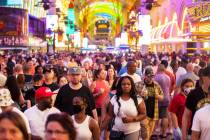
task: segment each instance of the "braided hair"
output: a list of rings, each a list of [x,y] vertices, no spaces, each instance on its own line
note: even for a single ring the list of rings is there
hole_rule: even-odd
[[[116,100],[118,104],[119,108],[118,107],[118,112],[119,114],[121,105],[119,101],[119,99],[123,94],[122,85],[122,81],[125,79],[129,79],[129,80],[131,83],[130,97],[132,98],[135,104],[137,111],[138,109],[138,102],[136,93],[137,93],[134,82],[132,78],[128,76],[125,76],[120,78],[118,83],[117,86],[117,90],[116,95],[117,99]]]

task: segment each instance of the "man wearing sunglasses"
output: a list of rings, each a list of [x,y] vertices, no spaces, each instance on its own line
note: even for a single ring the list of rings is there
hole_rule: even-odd
[[[152,68],[150,67],[149,67],[145,69],[144,78],[144,83],[146,88],[148,92],[147,98],[145,98],[145,102],[147,113],[147,121],[146,125],[147,125],[148,136],[149,140],[151,136],[155,126],[156,120],[157,122],[159,118],[158,101],[159,101],[163,100],[164,96],[163,97],[163,92],[160,86],[157,82],[154,81],[154,73]]]

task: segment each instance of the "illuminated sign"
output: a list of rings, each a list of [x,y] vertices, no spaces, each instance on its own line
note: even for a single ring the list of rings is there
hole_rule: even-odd
[[[100,24],[102,25],[98,25],[98,28],[108,28],[108,25],[104,24]]]
[[[27,35],[28,33],[28,14],[26,10],[16,8],[4,7],[0,7],[0,36],[16,36]]]
[[[3,6],[9,6],[12,5],[10,6],[18,5],[22,5],[22,0],[0,0],[0,5]]]
[[[28,46],[28,37],[24,36],[0,36],[0,46]]]
[[[46,28],[48,29],[55,30],[57,28],[58,24],[58,16],[56,15],[47,15],[46,20]]]
[[[193,22],[199,22],[199,21],[201,22],[209,20],[210,14],[210,3],[208,2],[204,3],[197,3],[190,6],[189,5],[188,11],[189,17],[192,23]]]
[[[150,15],[139,15],[139,19],[138,19],[139,21],[139,25],[138,30],[140,31],[139,34],[139,35],[143,35],[144,36],[140,37],[139,42],[140,45],[149,45],[151,42],[151,28],[152,30],[151,23],[151,19]]]
[[[67,28],[66,33],[70,35],[73,34],[74,34],[75,30],[75,18],[74,9],[70,8],[69,10],[68,8],[68,15]]]
[[[22,5],[22,0],[7,0],[7,5]]]

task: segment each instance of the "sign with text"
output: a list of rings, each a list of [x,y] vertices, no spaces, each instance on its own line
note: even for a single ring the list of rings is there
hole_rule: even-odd
[[[204,2],[202,3],[195,3],[189,6],[188,7],[188,14],[190,19],[192,23],[197,22],[201,22],[208,21],[210,20],[209,16],[210,18],[210,3],[208,2]]]
[[[26,36],[0,36],[0,46],[12,46],[17,47],[28,46],[28,37]]]

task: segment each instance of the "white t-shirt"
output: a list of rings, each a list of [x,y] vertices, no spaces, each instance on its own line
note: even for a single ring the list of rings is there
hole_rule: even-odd
[[[181,67],[179,67],[176,73],[176,85],[178,85],[178,82],[180,81],[178,81],[182,75],[186,74],[187,72],[185,68]]]
[[[114,125],[112,129],[116,131],[122,131],[126,134],[130,134],[132,133],[140,130],[140,122],[123,123],[122,121],[122,117],[125,116],[137,116],[138,114],[138,112],[134,102],[132,98],[131,97],[128,101],[123,100],[120,96],[119,101],[121,105],[119,113],[118,114],[118,109],[119,107],[117,101],[117,97],[116,95],[112,97],[111,101],[110,101],[114,108],[115,120]],[[142,101],[142,98],[138,98],[138,103],[139,105]]]
[[[28,133],[31,134],[31,130],[29,124],[29,122],[27,118],[24,114],[24,113],[19,110],[18,108],[14,107],[13,107],[11,111],[15,112],[20,115],[25,123],[26,127]],[[0,113],[2,113],[2,109],[0,107]]]
[[[128,76],[132,78],[135,84],[136,83],[141,82],[141,78],[138,74],[134,73],[135,74],[131,75],[126,72],[127,73],[122,74],[121,77]]]
[[[192,130],[195,131],[199,132],[201,133],[200,138],[199,140],[209,140],[210,138],[210,118],[209,120],[210,112],[210,105],[207,105],[196,112],[193,120]]]
[[[57,109],[58,108],[53,107],[49,109],[47,109],[43,111],[39,110],[37,106],[38,105],[34,105],[34,106],[26,110],[24,113],[27,118],[28,119],[31,130],[31,134],[35,136],[39,136],[43,138],[44,137],[45,123],[47,119],[47,118],[50,114],[59,113],[61,112]]]

